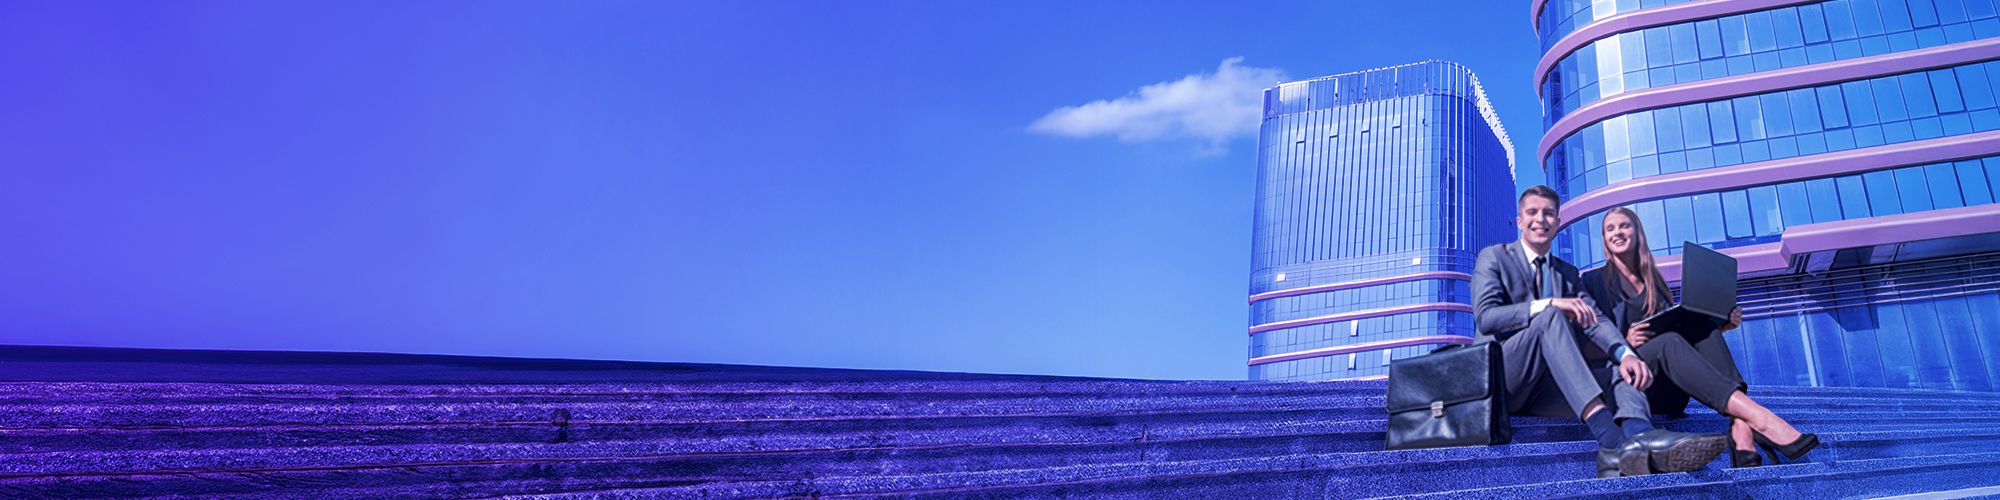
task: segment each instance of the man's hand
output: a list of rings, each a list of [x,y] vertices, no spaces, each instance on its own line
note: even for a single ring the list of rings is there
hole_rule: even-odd
[[[1645,362],[1635,356],[1625,356],[1619,365],[1620,376],[1633,387],[1642,390],[1647,389],[1652,381],[1650,371]]]
[[[1571,321],[1582,327],[1589,327],[1597,322],[1596,311],[1580,299],[1576,298],[1557,298],[1551,300],[1550,306],[1564,311]]]
[[[1736,307],[1731,312],[1729,320],[1718,328],[1718,331],[1726,332],[1740,327],[1743,322],[1742,311],[1742,307]]]
[[[1631,325],[1626,335],[1626,339],[1629,346],[1634,349],[1638,348],[1648,341],[1655,334],[1649,329],[1650,323],[1641,322]]]

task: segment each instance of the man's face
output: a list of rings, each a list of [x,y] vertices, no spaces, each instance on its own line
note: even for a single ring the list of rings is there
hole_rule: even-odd
[[[1552,200],[1544,197],[1531,195],[1521,199],[1518,206],[1519,210],[1516,217],[1517,226],[1524,241],[1538,247],[1544,247],[1549,244],[1555,232],[1558,216],[1556,203]]]

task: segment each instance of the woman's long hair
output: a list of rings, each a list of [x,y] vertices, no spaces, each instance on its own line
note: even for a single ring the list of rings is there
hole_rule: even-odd
[[[1600,238],[1607,260],[1603,279],[1607,291],[1623,288],[1620,281],[1624,279],[1622,269],[1640,277],[1640,288],[1643,292],[1646,315],[1657,313],[1667,301],[1670,294],[1663,276],[1658,270],[1639,217],[1630,208],[1618,207],[1610,210],[1606,215],[1607,220],[1613,214],[1621,214],[1627,218],[1633,226],[1629,253],[1622,255],[1615,254],[1607,241]]]

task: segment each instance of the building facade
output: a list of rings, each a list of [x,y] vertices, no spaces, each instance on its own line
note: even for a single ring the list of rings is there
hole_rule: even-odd
[[[1992,0],[1529,0],[1543,52],[1535,74],[1546,129],[1535,154],[1550,183],[1563,197],[1564,228],[1555,242],[1556,254],[1586,269],[1604,264],[1600,226],[1606,209],[1628,205],[1638,214],[1669,281],[1677,281],[1679,244],[1689,240],[1734,255],[1740,264],[1739,298],[1747,323],[1727,337],[1749,384],[2000,390],[2000,204],[2000,7]]]
[[[1388,360],[1428,351],[1439,344],[1464,343],[1474,335],[1468,280],[1478,248],[1512,238],[1513,148],[1472,72],[1457,64],[1433,61],[1281,84],[1266,91],[1259,146],[1250,297],[1250,380],[1321,380],[1383,377]]]

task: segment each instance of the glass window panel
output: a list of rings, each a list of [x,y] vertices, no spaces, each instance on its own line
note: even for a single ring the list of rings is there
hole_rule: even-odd
[[[1840,85],[1841,91],[1846,100],[1846,110],[1852,125],[1867,125],[1879,123],[1877,109],[1873,95],[1873,87],[1868,81],[1858,81],[1845,83]]]
[[[1986,171],[1986,177],[1989,183],[1989,187],[1996,194],[1996,198],[2000,198],[2000,157],[1989,157],[1982,160]]]
[[[1936,100],[1939,112],[1957,112],[1965,109],[1959,90],[1960,86],[1956,79],[1954,70],[1950,69],[1930,71],[1927,75],[1930,81],[1932,92]]]
[[[1761,106],[1761,115],[1764,120],[1764,131],[1768,137],[1781,137],[1793,135],[1794,131],[1791,111],[1787,94],[1783,92],[1764,94],[1759,99]]]
[[[1631,156],[1628,142],[1629,134],[1627,130],[1628,120],[1625,114],[1602,122],[1604,138],[1605,159],[1608,163],[1627,159]]]
[[[1654,127],[1654,121],[1652,112],[1637,112],[1626,115],[1627,123],[1631,145],[1630,153],[1634,156],[1651,155],[1658,152]]]
[[[1691,148],[1707,147],[1711,145],[1709,119],[1706,105],[1698,103],[1678,107],[1683,133],[1683,138],[1686,147]]]
[[[1857,219],[1871,216],[1868,206],[1869,199],[1866,194],[1862,177],[1858,175],[1851,175],[1835,179],[1841,204],[1842,219]]]
[[[1960,83],[1959,87],[1962,91],[1965,107],[1971,109],[1981,109],[1995,106],[1995,100],[1986,71],[1979,65],[1960,66],[1953,70],[1957,79]]]
[[[1730,16],[1719,19],[1724,52],[1728,56],[1737,56],[1747,54],[1751,52],[1750,44],[1746,24],[1742,16]]]
[[[1780,207],[1776,197],[1776,188],[1771,186],[1754,187],[1748,190],[1749,201],[1752,208],[1750,213],[1753,227],[1758,236],[1771,236],[1780,234],[1784,227],[1780,214]]]
[[[1804,43],[1796,9],[1787,8],[1769,11],[1772,20],[1774,33],[1778,48],[1801,47]]]
[[[1697,243],[1707,244],[1723,241],[1726,235],[1724,222],[1725,218],[1722,213],[1720,196],[1716,192],[1694,195],[1692,200],[1697,238]]]
[[[1658,58],[1649,58],[1646,52],[1646,46],[1642,40],[1642,32],[1632,32],[1608,38],[1596,43],[1616,44],[1620,51],[1622,60],[1617,71],[1628,71],[1632,69],[1649,67],[1648,60],[1656,62],[1664,59]]]
[[[1734,142],[1738,139],[1735,132],[1735,120],[1731,101],[1717,101],[1706,104],[1715,145]]]
[[[1930,210],[1934,207],[1932,199],[1928,192],[1928,182],[1925,176],[1923,167],[1904,167],[1894,171],[1902,208],[1907,212],[1917,212]]]
[[[1830,129],[1848,126],[1844,103],[1839,86],[1830,85],[1814,89],[1819,102],[1818,110],[1823,111],[1822,116],[1824,123],[1824,128]]]
[[[1877,5],[1877,0],[1850,0],[1853,10],[1853,19],[1857,35],[1861,37],[1867,37],[1884,34],[1884,29]]]
[[[1935,207],[1940,209],[1966,206],[1958,184],[1955,166],[1949,162],[1925,166],[1924,168]]]
[[[1841,337],[1843,341],[1851,378],[1856,385],[1866,387],[1884,387],[1881,360],[1882,356],[1876,337],[1876,323],[1871,309],[1863,307],[1845,307],[1831,311],[1837,324],[1842,327],[1843,333]]]
[[[1856,34],[1853,22],[1853,14],[1849,3],[1845,1],[1833,1],[1824,3],[1828,31],[1831,39],[1836,40],[1848,40],[1854,38]]]
[[[1890,171],[1867,172],[1862,175],[1870,206],[1871,213],[1878,216],[1900,214],[1902,210],[1894,173]]]
[[[1885,122],[1903,120],[1909,117],[1905,106],[1903,90],[1894,77],[1890,77],[1873,79],[1868,81],[1876,98],[1874,101],[1879,112],[1881,120]]]
[[[1909,11],[1914,25],[1918,27],[1929,27],[1939,25],[1936,12],[1931,4],[1930,0],[1908,0]]]
[[[1938,106],[1931,90],[1932,86],[1925,73],[1915,73],[1897,76],[1896,78],[1902,86],[1911,118],[1934,116],[1938,113]]]
[[[1747,96],[1731,100],[1736,120],[1735,124],[1737,136],[1746,141],[1765,138],[1764,129],[1765,122],[1756,96]]]
[[[1785,93],[1790,98],[1790,104],[1793,115],[1793,126],[1798,133],[1804,133],[1815,132],[1823,130],[1817,98],[1814,89],[1809,88],[1790,91]]]
[[[1813,222],[1817,223],[1841,220],[1841,206],[1833,179],[1815,179],[1806,182]]]
[[[1916,387],[1919,379],[1916,363],[1917,354],[1913,346],[1900,304],[1889,303],[1873,306],[1878,318],[1877,338],[1881,350],[1885,384],[1891,387]]]
[[[1667,218],[1666,233],[1668,243],[1665,248],[1670,249],[1681,247],[1683,241],[1697,239],[1696,234],[1694,216],[1690,199],[1686,197],[1678,197],[1664,200],[1665,214]]]
[[[1907,31],[1913,28],[1906,5],[1903,0],[1882,0],[1878,3],[1886,32],[1893,32]]]
[[[1760,11],[1747,14],[1743,16],[1745,20],[1750,39],[1750,47],[1753,52],[1764,52],[1776,49],[1777,45],[1774,28],[1768,11]]]
[[[1968,19],[1981,19],[1993,17],[1995,14],[1995,8],[1985,0],[1965,0],[1964,4]]]
[[[1803,314],[1804,340],[1810,342],[1812,358],[1815,364],[1807,375],[1821,377],[1813,383],[1830,386],[1852,386],[1851,371],[1847,368],[1842,336],[1843,330],[1835,320],[1832,312],[1822,310]]]
[[[1670,25],[1668,28],[1674,49],[1673,63],[1678,64],[1690,63],[1700,59],[1694,25],[1689,23]],[[1656,61],[1654,67],[1665,66]]]
[[[1638,215],[1651,251],[1658,251],[1667,248],[1666,243],[1669,240],[1665,231],[1664,217],[1662,211],[1662,202],[1657,201],[1636,204],[1632,207]]]
[[[1678,106],[1651,111],[1657,139],[1657,146],[1659,151],[1678,151],[1684,149],[1684,144],[1682,130],[1682,122]]]
[[[1971,160],[1958,162],[1954,165],[1966,205],[1975,205],[1991,203],[1995,200],[1984,171],[1984,169],[1978,160]]]
[[[1816,4],[1801,6],[1799,10],[1799,15],[1804,35],[1804,41],[1808,44],[1815,44],[1827,41],[1829,36],[1821,5]]]
[[[1805,184],[1800,182],[1777,185],[1777,189],[1783,222],[1786,227],[1794,227],[1813,223],[1813,214],[1807,196]]]
[[[1727,237],[1731,239],[1746,238],[1754,236],[1754,229],[1750,218],[1751,212],[1746,191],[1738,190],[1721,193],[1725,218],[1725,226]]]
[[[1711,59],[1723,57],[1722,41],[1719,23],[1713,19],[1695,23],[1697,34],[1700,59]]]

